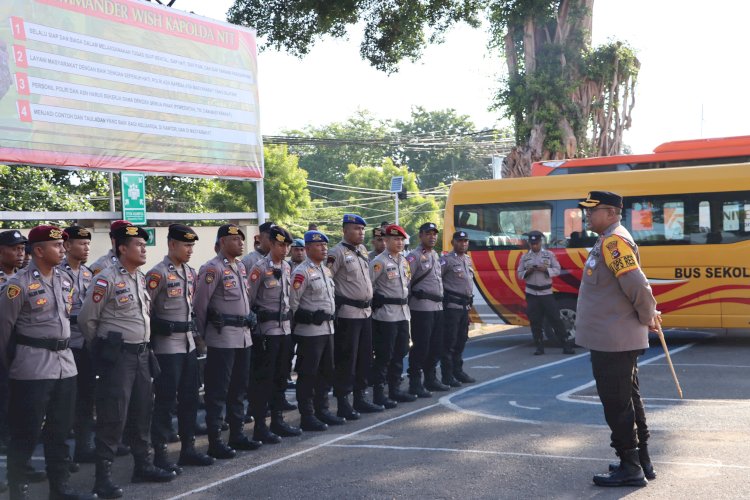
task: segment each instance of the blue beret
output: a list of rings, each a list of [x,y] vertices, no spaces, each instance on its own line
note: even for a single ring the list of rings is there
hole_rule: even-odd
[[[326,235],[319,231],[307,231],[304,235],[305,244],[314,243],[319,243],[321,242],[328,243],[328,239]]]
[[[359,225],[366,226],[366,222],[363,218],[358,215],[354,214],[344,214],[343,219],[343,224],[351,223]]]
[[[297,238],[293,240],[292,247],[301,247],[303,248],[305,243],[303,239],[299,238]]]

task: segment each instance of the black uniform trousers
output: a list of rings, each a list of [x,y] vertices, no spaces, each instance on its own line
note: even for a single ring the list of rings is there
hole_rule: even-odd
[[[373,362],[372,379],[374,385],[381,385],[387,383],[392,386],[400,383],[400,379],[403,372],[403,361],[409,350],[409,322],[405,320],[392,322],[373,320],[373,343],[375,358]]]
[[[634,407],[638,441],[639,445],[647,444],[650,437],[650,433],[647,425],[644,405],[640,393],[638,373],[637,363],[634,371],[632,397]]]
[[[220,348],[208,347],[207,357],[204,378],[204,383],[206,414],[206,423],[209,434],[219,435],[222,422],[222,411],[226,406],[227,414],[226,418],[230,428],[230,433],[241,433],[244,423],[244,399],[246,394],[249,377],[251,358],[251,347],[241,348]]]
[[[445,308],[443,312],[443,354],[441,358],[441,372],[444,377],[452,376],[457,373],[461,372],[463,368],[463,354],[468,337],[469,319],[469,311],[464,308],[460,309],[454,308]]]
[[[263,335],[256,334],[252,335],[250,383],[248,389],[248,399],[253,412],[253,416],[256,422],[265,420],[266,410],[269,406],[273,411],[282,411],[284,407],[280,406],[280,396],[284,394],[287,383],[287,378],[291,337],[290,335]]]
[[[411,337],[412,345],[409,351],[409,364],[408,373],[410,377],[420,376],[423,370],[427,372],[434,371],[442,356],[443,350],[443,311],[419,311],[411,310]]]
[[[0,443],[8,445],[7,444],[9,438],[8,419],[8,397],[9,399],[8,375],[7,371],[0,365]]]
[[[363,391],[367,388],[372,362],[372,318],[358,318],[360,319],[337,318],[334,336],[334,363],[335,367],[334,392],[335,397],[346,396],[354,390]]]
[[[108,362],[95,355],[94,360],[99,378],[95,388],[96,426],[95,445],[97,457],[113,462],[119,442],[129,445],[135,459],[143,459],[150,454],[150,443],[149,438],[153,406],[152,375],[149,362],[150,350],[138,353],[122,351],[115,362]]]
[[[156,354],[161,371],[160,376],[154,379],[154,407],[151,431],[152,442],[156,445],[161,445],[169,442],[169,437],[172,432],[172,415],[176,413],[178,421],[178,431],[182,442],[191,442],[195,436],[195,426],[199,400],[199,374],[197,354],[197,350],[193,349],[190,353]]]
[[[553,294],[541,295],[534,295],[526,293],[527,307],[527,313],[531,326],[532,336],[535,341],[543,341],[543,333],[544,319],[546,318],[552,326],[556,336],[561,344],[564,344],[567,337],[567,332],[560,316],[560,311],[556,300]]]
[[[94,393],[96,381],[91,352],[85,347],[81,348],[71,348],[78,372],[77,379],[77,393],[75,407],[75,418],[73,426],[77,445],[84,445],[89,447],[93,444],[89,441],[93,435],[94,427],[94,407],[95,397]]]
[[[74,420],[76,392],[76,376],[60,379],[28,380],[9,380],[9,421],[10,441],[8,451],[8,480],[13,483],[26,483],[25,475],[28,463],[41,436],[43,440],[46,465],[50,476],[66,474],[69,460],[69,449],[66,441]]]
[[[312,336],[298,336],[297,355],[297,370],[298,376],[296,386],[296,394],[300,415],[312,415],[316,411],[328,409],[328,389],[332,386],[334,374],[333,353],[333,334]]]
[[[637,399],[640,400],[637,376],[637,357],[642,354],[644,350],[638,350],[618,352],[607,352],[591,350],[591,357],[592,369],[600,399],[602,403],[606,422],[611,430],[611,446],[619,451],[637,448],[638,442],[635,425],[636,415],[634,400],[634,393],[638,393]],[[645,412],[641,403],[641,417],[645,425]]]

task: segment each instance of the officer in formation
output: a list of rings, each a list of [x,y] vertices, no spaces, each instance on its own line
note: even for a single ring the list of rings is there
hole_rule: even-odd
[[[295,238],[292,243],[290,251],[289,263],[293,271],[300,263],[304,262],[306,257],[304,240],[300,238]]]
[[[567,332],[560,316],[559,307],[553,294],[552,283],[554,277],[559,276],[561,269],[560,265],[555,256],[552,252],[542,247],[543,235],[540,231],[533,230],[528,233],[529,251],[522,256],[518,265],[517,272],[518,279],[525,281],[525,291],[527,303],[527,313],[531,326],[532,334],[536,347],[535,355],[544,354],[544,337],[543,330],[545,318],[552,327],[558,340],[563,347],[563,354],[574,354],[573,341],[568,338]]]
[[[343,240],[328,252],[327,265],[331,272],[335,283],[336,321],[334,336],[334,362],[335,368],[334,391],[338,403],[337,415],[348,420],[355,420],[360,417],[359,413],[376,413],[384,410],[384,406],[375,404],[367,400],[365,395],[369,380],[372,361],[372,316],[371,303],[373,292],[369,274],[369,261],[366,248],[363,244],[366,222],[361,216],[346,213],[343,217]],[[349,395],[354,392],[353,407],[349,400]]]
[[[111,223],[109,232],[111,247],[109,251],[92,263],[89,267],[95,275],[107,268],[111,266],[119,266],[118,260],[116,254],[116,244],[115,233],[120,227],[132,225],[129,221],[123,220],[116,220]]]
[[[72,302],[73,284],[67,275],[58,268],[64,256],[63,240],[68,236],[59,228],[54,226],[37,226],[30,231],[28,241],[32,244],[33,256],[30,265],[7,281],[0,297],[0,366],[9,383],[9,417],[10,443],[8,449],[8,480],[11,499],[27,499],[26,468],[34,449],[42,436],[51,499],[76,499],[97,497],[72,491],[69,487],[69,451],[65,441],[73,424],[76,394],[76,364],[70,348],[70,327],[69,316]]]
[[[270,231],[275,224],[274,222],[268,221],[259,226],[258,243],[258,247],[253,249],[253,251],[249,253],[242,258],[242,263],[244,266],[248,275],[255,264],[265,256],[267,255],[271,248]]]
[[[372,231],[372,237],[371,241],[373,249],[368,255],[370,262],[381,253],[385,250],[384,227],[375,227]]]
[[[648,452],[648,430],[640,398],[637,371],[637,359],[648,346],[648,330],[657,328],[657,321],[661,320],[651,288],[645,275],[641,270],[638,248],[629,232],[621,225],[622,197],[612,192],[593,191],[578,205],[585,210],[587,228],[600,234],[585,263],[578,301],[576,322],[577,344],[590,349],[592,369],[607,424],[611,430],[611,444],[620,459],[620,464],[604,474],[594,475],[593,482],[600,486],[645,486],[648,478],[656,477]],[[639,410],[638,427],[636,421]]]

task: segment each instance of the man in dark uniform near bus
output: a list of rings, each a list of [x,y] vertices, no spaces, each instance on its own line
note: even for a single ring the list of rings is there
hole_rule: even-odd
[[[158,467],[180,474],[183,465],[206,466],[215,463],[213,458],[195,449],[195,428],[199,399],[198,360],[195,339],[196,332],[193,310],[193,298],[197,273],[188,264],[199,237],[193,229],[181,224],[171,224],[167,230],[168,253],[163,260],[147,273],[146,284],[151,300],[151,342],[162,373],[154,381],[155,398],[151,432],[154,449],[154,464]],[[176,412],[181,448],[178,464],[171,463],[167,456],[167,444],[172,430],[172,416]]]
[[[376,227],[372,229],[372,234],[371,245],[373,249],[368,255],[370,262],[381,253],[385,251],[385,247],[384,230],[382,227]]]
[[[75,449],[73,459],[75,463],[94,463],[96,458],[93,445],[94,417],[94,398],[95,376],[91,354],[85,343],[85,339],[78,325],[78,316],[86,294],[92,282],[93,272],[84,264],[88,261],[91,239],[91,232],[86,228],[79,226],[71,226],[64,229],[67,239],[64,243],[66,254],[59,268],[66,273],[73,285],[72,308],[70,313],[71,337],[70,344],[75,360],[77,368],[77,393],[74,428],[75,438]]]
[[[118,445],[123,440],[131,448],[134,460],[133,482],[167,482],[173,480],[176,474],[152,465],[150,444],[150,431],[153,401],[152,378],[158,377],[158,363],[149,346],[150,336],[150,299],[140,267],[146,263],[146,246],[149,236],[145,230],[133,225],[121,225],[113,234],[115,241],[118,264],[107,267],[97,275],[84,300],[78,319],[78,324],[88,343],[92,346],[94,362],[99,379],[95,388],[96,422],[95,448],[97,457],[94,492],[102,498],[120,498],[123,490],[111,481],[111,469]]]
[[[41,435],[43,442],[51,499],[75,499],[96,497],[75,492],[69,488],[69,450],[65,441],[73,424],[76,393],[76,365],[70,346],[70,326],[69,317],[74,283],[58,267],[64,256],[63,240],[68,236],[58,227],[46,225],[34,227],[30,232],[28,240],[32,245],[33,255],[31,264],[8,281],[0,298],[0,367],[9,379],[9,419],[10,441],[8,452],[8,477],[11,500],[27,498],[27,465]]]
[[[552,288],[553,277],[559,276],[561,269],[560,265],[553,253],[542,247],[543,235],[540,231],[533,230],[528,233],[529,251],[522,256],[518,264],[517,275],[519,280],[525,281],[525,291],[527,303],[527,313],[531,326],[532,335],[536,346],[535,356],[544,354],[544,320],[546,319],[552,327],[558,340],[562,346],[564,354],[575,354],[572,340],[568,338],[567,332],[560,316],[559,307],[554,296]]]
[[[453,387],[460,387],[462,383],[472,383],[476,381],[463,370],[463,353],[468,338],[469,314],[473,301],[473,284],[474,272],[471,260],[467,254],[470,239],[465,231],[458,231],[453,234],[451,242],[453,251],[443,256],[440,261],[444,292],[443,304],[444,308],[444,319],[443,354],[441,360],[441,374],[443,384]]]
[[[442,357],[443,347],[442,333],[443,329],[443,289],[440,259],[434,248],[437,242],[438,229],[434,223],[427,222],[419,228],[420,244],[405,257],[409,263],[411,272],[409,308],[411,312],[411,334],[412,344],[409,354],[409,393],[422,398],[433,396],[430,391],[445,391],[450,388],[439,381],[436,375],[436,366]],[[424,385],[422,379],[424,373]]]
[[[194,304],[198,331],[204,339],[208,350],[204,378],[206,413],[206,422],[209,438],[208,454],[214,458],[225,459],[235,458],[237,450],[257,450],[263,443],[248,438],[243,432],[244,422],[243,400],[246,395],[250,369],[251,328],[255,326],[255,315],[251,311],[247,287],[247,272],[239,257],[243,255],[245,236],[238,226],[226,223],[217,230],[219,249],[217,256],[202,266],[198,275]],[[229,439],[226,444],[221,438],[222,412],[225,407],[230,431]]]
[[[623,205],[622,197],[612,192],[593,191],[578,205],[585,210],[588,229],[598,233],[599,237],[586,260],[578,298],[576,328],[578,344],[591,350],[591,360],[593,373],[606,420],[611,430],[611,444],[620,458],[620,465],[609,473],[594,475],[593,482],[600,486],[644,486],[648,483],[643,470],[655,477],[647,448],[647,429],[643,413],[643,426],[636,433],[634,395],[639,391],[637,375],[637,359],[648,346],[648,330],[655,329],[660,317],[656,309],[656,302],[646,276],[641,270],[638,248],[629,232],[620,223]]]
[[[359,413],[375,413],[385,410],[381,405],[376,405],[368,401],[365,396],[372,363],[372,335],[371,302],[373,294],[369,273],[369,261],[366,248],[363,244],[366,221],[356,214],[344,214],[343,219],[343,240],[329,251],[326,264],[332,273],[336,289],[336,326],[334,336],[334,363],[335,367],[334,394],[338,403],[337,415],[348,420],[355,420],[359,418]],[[354,392],[353,405],[349,401],[349,394]]]
[[[253,334],[253,345],[251,349],[251,372],[248,393],[248,401],[254,412],[254,428],[253,439],[268,444],[276,444],[280,442],[280,438],[301,435],[301,430],[286,423],[283,416],[286,401],[284,395],[289,367],[291,327],[290,294],[291,267],[285,260],[292,238],[288,230],[274,225],[269,231],[270,243],[269,252],[254,265],[249,274],[249,296],[252,307],[258,318],[258,326]],[[271,414],[271,428],[266,425],[266,411],[270,408]]]

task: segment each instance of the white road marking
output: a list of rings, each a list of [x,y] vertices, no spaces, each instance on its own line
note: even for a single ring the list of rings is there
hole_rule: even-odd
[[[558,374],[556,375],[555,375],[549,378],[554,379],[555,379],[563,377],[563,375],[562,374]]]
[[[345,444],[333,444],[328,447],[345,448],[356,448],[401,451],[426,451],[460,453],[501,456],[531,458],[573,460],[586,461],[612,461],[612,457],[604,458],[558,455],[552,455],[531,453],[515,452],[508,452],[488,450],[457,449],[451,448],[415,447],[378,445],[356,444],[349,445]],[[750,466],[733,464],[714,463],[710,462],[706,463],[686,462],[660,461],[651,459],[654,464],[709,468],[723,468],[745,470],[750,470]]]
[[[690,363],[673,363],[673,366],[678,367],[678,366],[699,367],[724,368],[750,368],[750,365],[736,365],[714,364]],[[668,363],[654,363],[654,366],[668,366]]]
[[[466,343],[476,343],[489,340],[508,338],[525,337],[530,337],[531,335],[529,332],[524,334],[517,334],[504,335],[502,334],[496,335],[490,334],[481,336],[483,337],[470,339]]]
[[[519,404],[515,401],[509,401],[509,405],[519,408],[523,409],[534,410],[539,410],[542,408],[538,407],[534,407],[521,405]]]
[[[501,366],[485,365],[480,365],[478,366],[472,366],[472,369],[499,369],[500,367]]]
[[[508,351],[527,345],[527,343],[520,343],[522,344],[517,344],[513,346],[480,354],[469,357],[464,358],[463,361],[466,362],[500,353]]]

